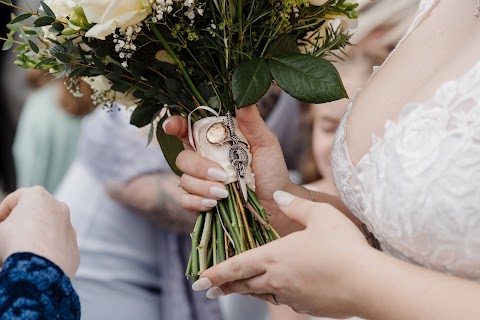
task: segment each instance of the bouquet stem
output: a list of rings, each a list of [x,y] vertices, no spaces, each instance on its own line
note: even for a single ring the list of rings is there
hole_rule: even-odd
[[[243,203],[239,190],[235,182],[226,185],[229,192],[229,197],[218,202],[218,206],[211,211],[206,213],[201,213],[198,218],[192,236],[192,249],[186,273],[187,278],[192,277],[196,281],[203,272],[212,266],[222,262],[233,256],[275,240],[281,238],[269,223],[267,215],[252,190],[248,189],[248,201]]]

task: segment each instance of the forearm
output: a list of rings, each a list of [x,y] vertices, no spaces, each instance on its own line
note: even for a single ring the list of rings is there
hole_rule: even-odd
[[[9,257],[6,261],[0,274],[0,318],[5,319],[56,319],[75,320],[80,319],[80,304],[78,296],[74,290],[69,279],[60,268],[48,260],[30,253],[18,253]]]
[[[192,232],[196,220],[196,216],[182,208],[180,199],[184,191],[177,187],[178,177],[172,173],[160,173],[158,180],[158,191],[155,199],[150,206],[139,210],[139,214],[148,220],[160,227],[175,232],[188,233]]]
[[[353,277],[347,277],[353,284],[353,298],[358,310],[358,315],[371,320],[417,320],[433,319],[437,320],[448,319],[480,319],[480,285],[475,282],[461,279],[404,262],[372,249],[367,258],[359,262]]]

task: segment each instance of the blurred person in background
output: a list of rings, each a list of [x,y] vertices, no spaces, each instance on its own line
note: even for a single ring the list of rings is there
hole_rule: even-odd
[[[347,51],[348,57],[343,61],[337,61],[335,65],[341,76],[349,96],[353,97],[357,91],[365,84],[371,74],[374,67],[382,64],[389,54],[394,48],[411,23],[419,4],[419,0],[406,0],[402,1],[390,0],[375,1],[365,0],[360,0],[358,27],[353,33],[352,41],[355,45]],[[305,154],[301,173],[303,182],[307,188],[331,194],[337,195],[337,190],[334,183],[331,162],[331,156],[335,133],[348,104],[344,99],[320,105],[310,105],[304,117],[304,123],[311,131],[310,142]],[[279,307],[271,305],[271,320],[306,320],[313,319],[309,316],[295,313],[291,308],[285,306]]]
[[[83,97],[74,97],[66,88],[62,79],[55,80],[43,70],[28,70],[27,83],[32,90],[27,99],[20,116],[13,146],[13,151],[17,176],[17,183],[19,187],[28,187],[40,185],[46,188],[49,192],[54,193],[58,185],[71,164],[75,156],[80,128],[80,121],[82,117],[92,111],[94,106],[91,99],[92,91],[86,83],[82,82],[80,86]]]

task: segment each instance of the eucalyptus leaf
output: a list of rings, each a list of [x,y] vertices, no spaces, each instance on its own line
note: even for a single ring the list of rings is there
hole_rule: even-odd
[[[31,40],[28,40],[28,43],[30,47],[35,53],[39,53],[39,49],[37,45]]]
[[[64,63],[70,63],[71,60],[69,56],[60,52],[56,52],[55,55],[55,57],[59,60]]]
[[[275,55],[270,58],[269,62],[271,73],[274,79],[282,89],[298,100],[309,103],[324,103],[337,100],[348,97],[338,72],[332,63],[324,59],[304,54],[290,54]]]
[[[12,40],[8,40],[4,42],[2,49],[3,50],[5,51],[11,49],[13,45],[13,41]]]
[[[115,81],[114,80],[112,87],[110,88],[114,91],[120,92],[123,93],[127,92],[130,88],[130,86],[121,82]]]
[[[53,11],[44,1],[40,1],[42,7],[46,14],[51,17],[55,19],[56,17]]]
[[[179,170],[175,164],[176,159],[179,153],[184,149],[182,141],[175,136],[167,135],[162,128],[162,123],[167,119],[162,119],[162,122],[158,124],[156,135],[164,156],[171,168],[173,172],[179,176],[183,173]]]
[[[159,110],[160,109],[159,105],[153,104],[146,104],[144,103],[136,107],[131,116],[130,120],[130,124],[134,125],[140,128],[145,126],[151,123],[155,115]]]
[[[37,27],[47,26],[53,24],[51,23],[55,22],[55,19],[49,16],[44,16],[39,18],[34,21],[34,26]]]
[[[10,24],[14,24],[20,22],[29,18],[33,15],[29,13],[25,13],[23,14],[22,14],[14,18],[10,23]]]
[[[270,87],[272,79],[268,63],[264,58],[255,58],[251,60],[241,63],[235,70],[233,74],[232,85],[233,98],[236,104],[237,108],[242,108],[250,105],[256,103],[259,99],[263,97]]]
[[[54,62],[57,60],[54,58],[47,58],[45,59],[44,59],[37,63],[34,68],[37,69],[39,69],[41,66],[49,64]]]

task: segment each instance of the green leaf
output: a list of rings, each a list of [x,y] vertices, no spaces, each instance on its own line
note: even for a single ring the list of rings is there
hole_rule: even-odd
[[[32,50],[33,51],[36,53],[40,52],[39,51],[39,48],[38,47],[32,40],[28,40],[28,43],[30,47]]]
[[[2,50],[6,51],[12,48],[13,44],[13,39],[11,35],[9,34],[7,35],[8,39],[8,40],[5,41],[3,45]]]
[[[171,168],[173,172],[179,176],[183,173],[176,167],[175,162],[178,155],[183,149],[183,144],[181,140],[174,136],[168,135],[165,133],[162,127],[162,122],[158,124],[156,135],[164,156]]]
[[[92,60],[95,65],[97,69],[102,70],[102,71],[105,70],[105,65],[98,57],[93,54],[92,55]]]
[[[268,64],[264,58],[255,58],[251,60],[242,63],[234,70],[232,81],[232,87],[233,97],[236,104],[237,108],[242,108],[255,103],[267,92],[271,84],[271,79],[272,79]]]
[[[58,52],[56,54],[55,52],[55,57],[59,60],[64,63],[70,63],[70,61],[71,61],[69,56],[65,54]]]
[[[59,22],[56,21],[52,23],[52,28],[57,32],[62,32],[65,28],[64,24],[63,24]]]
[[[55,22],[55,19],[49,16],[44,16],[39,18],[34,21],[34,26],[37,27],[47,26],[53,24],[51,23]]]
[[[295,38],[290,35],[286,34],[283,34],[273,41],[268,51],[269,54],[293,53],[299,53],[300,51],[297,43],[295,39]]]
[[[83,66],[79,66],[72,70],[70,74],[69,73],[69,78],[74,78],[78,77],[82,75],[84,75],[85,71],[87,71],[87,67]]]
[[[51,17],[55,19],[56,17],[54,13],[50,7],[43,1],[40,1],[42,7],[46,14]]]
[[[269,60],[270,69],[274,79],[282,89],[298,100],[309,103],[324,103],[348,97],[338,72],[331,62],[324,59],[304,54],[282,54],[273,56]]]
[[[146,104],[145,103],[136,107],[131,116],[130,120],[130,124],[134,125],[140,128],[145,126],[151,123],[156,113],[160,110],[160,106],[155,104],[150,104],[152,103]]]
[[[123,75],[121,71],[120,72],[118,71],[114,71],[116,72],[112,72],[105,76],[110,80],[117,80],[121,79],[122,75]]]
[[[172,92],[177,93],[181,92],[182,88],[182,82],[179,81],[174,79],[168,78],[166,80],[165,78],[165,83],[168,90]]]
[[[20,45],[12,51],[15,52],[21,52],[27,48],[28,46],[28,44],[24,44]]]
[[[38,69],[42,66],[49,64],[56,61],[56,59],[54,58],[47,58],[45,59],[44,59],[37,63],[34,68],[37,69]]]
[[[123,93],[127,92],[130,88],[130,85],[125,84],[121,82],[115,81],[117,82],[114,82],[111,88],[114,91]]]
[[[10,23],[10,24],[14,24],[27,19],[31,17],[33,15],[29,13],[24,13],[26,14],[22,14],[13,19]]]
[[[33,30],[24,30],[25,34],[35,36],[37,35],[37,32],[36,31],[32,29]]]

